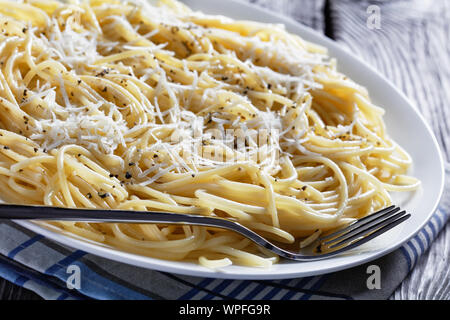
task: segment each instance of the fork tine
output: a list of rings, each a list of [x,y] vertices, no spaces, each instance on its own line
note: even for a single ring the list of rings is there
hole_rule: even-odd
[[[403,216],[399,219],[379,229],[365,237],[348,245],[333,252],[334,254],[350,250],[355,248],[371,240],[388,231],[404,221],[408,219],[408,218],[412,215],[408,214]]]
[[[388,218],[396,213],[401,209],[397,207],[390,211],[382,213],[377,213],[376,217],[374,217],[371,219],[367,219],[363,221],[358,221],[358,225],[353,228],[349,228],[346,233],[343,234],[337,237],[331,239],[323,243],[325,245],[337,242],[350,236],[365,230],[369,228],[382,221],[384,221]]]
[[[360,219],[353,223],[328,235],[326,235],[320,238],[319,241],[322,241],[333,238],[345,232],[350,231],[362,225],[370,222],[374,220],[379,218],[380,216],[393,214],[394,213],[400,210],[400,208],[393,205],[391,206],[383,209],[376,212],[365,217]]]
[[[398,213],[371,226],[360,231],[354,234],[347,236],[342,240],[329,246],[329,248],[333,248],[349,242],[354,240],[362,236],[384,227],[389,226],[394,223],[395,223],[400,220],[406,216],[409,218],[410,214],[406,214],[406,211],[402,211]]]

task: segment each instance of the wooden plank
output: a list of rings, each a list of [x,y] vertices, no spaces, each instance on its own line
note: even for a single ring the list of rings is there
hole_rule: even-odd
[[[417,264],[413,270],[394,293],[391,298],[397,300],[450,300],[450,223],[445,228],[440,234],[431,247],[419,260]]]
[[[450,160],[450,108],[449,104],[450,95],[450,0],[434,1],[406,1],[400,0],[394,1],[376,2],[380,11],[380,29],[369,28],[367,22],[370,14],[376,12],[367,9],[374,1],[333,0],[329,2],[334,35],[336,40],[374,66],[404,92],[417,107],[431,126],[443,151],[446,161]],[[432,245],[429,251],[423,255],[409,276],[393,294],[392,299],[450,299],[450,244],[450,224],[446,228]]]
[[[290,17],[318,31],[322,32],[325,30],[325,26],[323,13],[325,0],[319,0],[315,1],[307,0],[279,0],[275,1],[271,0],[245,0],[248,2],[263,7]]]
[[[408,96],[424,116],[432,128],[444,153],[446,160],[450,160],[450,108],[448,104],[450,97],[450,22],[450,1],[446,0],[438,1],[404,1],[376,2],[380,12],[380,29],[370,29],[367,24],[371,11],[367,12],[369,5],[374,2],[364,1],[335,0],[330,2],[333,23],[336,40],[372,65],[389,79]]]

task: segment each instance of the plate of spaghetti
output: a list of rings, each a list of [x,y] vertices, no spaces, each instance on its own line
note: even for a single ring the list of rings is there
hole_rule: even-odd
[[[69,222],[16,222],[60,243],[101,256],[137,266],[188,275],[240,279],[276,279],[327,273],[367,262],[394,250],[420,230],[436,208],[443,188],[443,163],[436,140],[424,120],[407,99],[378,73],[328,39],[291,20],[236,1],[190,1],[93,0],[80,3],[49,0],[30,0],[25,3],[0,0],[0,197],[2,202],[67,207],[159,211],[210,216],[231,219],[273,240],[289,243],[302,239],[312,239],[394,203],[411,212],[412,216],[407,223],[358,249],[324,261],[300,262],[285,261],[232,231],[195,226]]]

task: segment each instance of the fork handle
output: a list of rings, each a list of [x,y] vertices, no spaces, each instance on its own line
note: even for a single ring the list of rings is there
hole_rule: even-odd
[[[77,208],[66,208],[46,206],[19,205],[13,204],[0,204],[0,219],[23,220],[37,220],[60,221],[95,222],[102,223],[106,222],[113,223],[153,223],[176,224],[185,224],[205,226],[214,226],[226,228],[227,220],[220,218],[208,217],[196,215],[182,214],[163,212],[120,210],[89,209]]]
[[[21,220],[67,221],[99,223],[150,223],[169,224],[192,225],[214,227],[235,231],[261,245],[267,247],[266,241],[261,236],[237,222],[218,217],[208,217],[197,215],[183,214],[164,212],[143,211],[121,210],[87,209],[81,208],[67,208],[47,206],[17,205],[19,204],[0,204],[0,219]]]
[[[171,224],[192,225],[214,227],[226,229],[237,232],[258,244],[272,250],[278,254],[286,254],[283,250],[269,243],[261,236],[237,222],[218,217],[208,217],[196,215],[161,212],[122,210],[86,209],[78,208],[68,208],[44,206],[20,205],[16,204],[0,204],[0,219],[21,220],[71,221],[83,222],[106,223],[150,223]]]

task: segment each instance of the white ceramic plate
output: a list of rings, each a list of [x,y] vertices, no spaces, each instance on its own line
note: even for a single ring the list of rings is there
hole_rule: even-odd
[[[241,279],[279,279],[308,276],[333,272],[368,262],[393,251],[417,233],[427,222],[436,208],[442,193],[444,178],[443,162],[437,142],[430,129],[424,120],[402,93],[395,88],[384,78],[373,69],[342,49],[334,42],[288,18],[274,14],[266,10],[232,0],[223,1],[201,0],[184,0],[186,4],[192,8],[208,13],[225,15],[237,19],[244,19],[272,23],[284,23],[289,31],[299,35],[305,39],[327,47],[331,56],[337,58],[339,70],[367,88],[373,101],[386,110],[385,120],[389,135],[409,152],[414,161],[413,175],[422,180],[422,189],[407,197],[394,198],[397,204],[412,213],[412,217],[403,224],[354,251],[342,256],[314,262],[302,262],[284,261],[267,269],[231,266],[218,270],[211,270],[192,263],[166,261],[123,252],[107,246],[71,236],[27,221],[16,221],[21,225],[58,242],[100,256],[125,263],[150,269],[186,275],[218,278]]]

